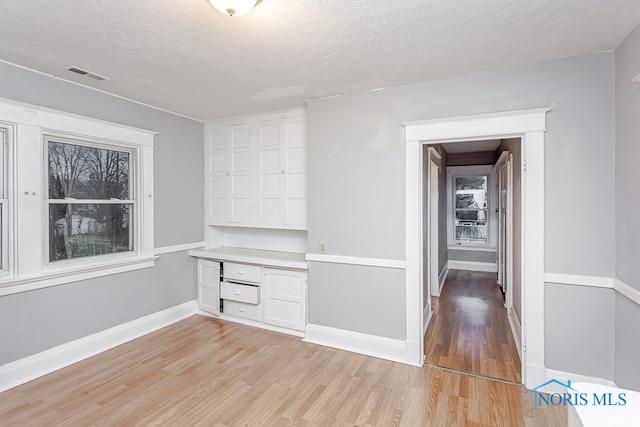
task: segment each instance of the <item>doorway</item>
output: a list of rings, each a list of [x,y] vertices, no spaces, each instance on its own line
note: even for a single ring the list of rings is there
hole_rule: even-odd
[[[435,284],[439,292],[431,292],[431,305],[433,312],[430,323],[425,330],[425,363],[436,366],[517,383],[521,383],[521,365],[518,345],[520,336],[515,334],[511,325],[517,317],[508,317],[507,309],[512,310],[512,282],[510,263],[512,259],[512,176],[509,172],[512,167],[513,151],[520,162],[521,143],[520,138],[456,142],[423,147],[424,151],[440,153],[437,159],[445,172],[446,189],[440,198],[434,196],[439,176],[431,172],[438,170],[431,159],[429,165],[429,180],[426,184],[429,207],[425,224],[429,224],[425,247],[430,248],[443,236],[440,249],[445,256],[439,266],[429,255],[422,268],[428,271],[429,287],[433,290]],[[444,286],[440,291],[437,274],[433,274],[434,267],[440,268]],[[447,218],[438,228],[437,222],[438,214]]]
[[[447,118],[405,123],[406,165],[406,195],[405,199],[406,217],[406,287],[406,358],[409,363],[423,365],[424,345],[424,324],[421,320],[423,313],[423,275],[422,262],[423,218],[424,214],[422,180],[424,165],[421,151],[424,144],[446,143],[484,139],[521,138],[522,156],[522,255],[522,328],[521,342],[522,346],[521,368],[523,384],[529,389],[545,381],[546,375],[544,356],[544,324],[539,320],[544,318],[544,134],[547,108],[539,109]]]

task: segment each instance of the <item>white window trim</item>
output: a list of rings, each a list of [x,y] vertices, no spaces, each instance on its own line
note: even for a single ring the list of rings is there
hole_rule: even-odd
[[[0,296],[109,275],[153,266],[155,260],[153,242],[154,229],[153,214],[153,148],[155,132],[112,123],[0,98],[0,127],[4,122],[14,129],[9,146],[15,147],[11,160],[13,167],[8,176],[10,182],[9,203],[12,207],[14,222],[9,231],[12,241],[8,246],[10,261],[8,274],[0,279]],[[52,135],[128,149],[135,152],[137,210],[135,228],[134,251],[114,256],[78,258],[72,262],[47,265],[43,243],[49,228],[44,220],[47,194],[44,157],[46,136]]]
[[[493,169],[493,165],[479,165],[475,166],[455,166],[447,167],[447,237],[448,249],[455,250],[471,250],[475,249],[482,250],[495,250],[496,245],[494,233],[497,219],[494,212],[496,204],[494,187],[495,185],[495,179]],[[488,176],[487,187],[487,233],[488,239],[487,243],[473,242],[457,242],[455,239],[454,224],[454,211],[455,197],[453,183],[455,177],[464,176],[479,176],[484,175]]]
[[[13,226],[12,222],[14,217],[13,208],[13,173],[14,167],[13,162],[14,138],[15,132],[14,125],[0,121],[0,128],[2,131],[2,137],[0,137],[0,144],[5,144],[2,168],[3,172],[2,183],[4,194],[4,207],[2,210],[2,218],[0,226],[2,227],[2,237],[0,244],[2,247],[2,266],[0,269],[0,280],[10,275],[13,258],[13,254],[10,248],[13,238],[12,234]]]

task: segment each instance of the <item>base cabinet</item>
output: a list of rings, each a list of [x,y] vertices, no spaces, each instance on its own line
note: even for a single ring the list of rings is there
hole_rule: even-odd
[[[202,311],[221,317],[226,320],[298,336],[302,336],[306,329],[307,319],[307,265],[304,254],[238,248],[222,247],[221,248],[201,249],[190,251],[190,255],[198,258],[198,308]]]
[[[198,308],[203,311],[220,316],[220,296],[219,292],[220,274],[220,263],[214,261],[199,259],[197,267],[198,271]]]
[[[306,308],[307,282],[307,272],[275,269],[271,268],[265,268],[263,279],[264,305],[264,323],[277,326],[303,331],[305,330],[307,318]]]

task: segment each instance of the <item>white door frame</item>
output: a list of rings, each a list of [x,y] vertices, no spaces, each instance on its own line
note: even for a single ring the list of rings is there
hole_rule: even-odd
[[[496,139],[520,137],[522,146],[522,271],[522,372],[523,384],[530,389],[546,381],[544,354],[544,137],[547,108],[484,114],[404,123],[406,151],[406,195],[405,199],[406,241],[406,359],[411,363],[423,365],[423,323],[422,240],[423,205],[422,182],[423,171],[422,144],[446,143],[486,139]]]
[[[430,161],[429,180],[429,235],[428,233],[430,253],[428,257],[429,265],[429,284],[430,296],[440,296],[438,261],[439,239],[439,222],[438,211],[439,207],[438,200],[439,195],[438,184],[439,167],[432,161]]]
[[[498,191],[498,204],[499,222],[498,233],[499,235],[497,244],[498,252],[498,280],[505,294],[505,306],[509,312],[513,308],[512,291],[511,287],[513,282],[512,272],[513,266],[513,239],[511,234],[513,233],[513,154],[508,151],[504,151],[494,166]],[[500,191],[502,188],[502,174],[505,174],[506,178],[505,198],[503,207],[503,197]],[[507,233],[506,241],[506,248],[502,237],[503,229],[501,228],[505,228]],[[501,215],[504,210],[505,214],[505,219],[504,223]],[[503,258],[501,253],[507,255]]]

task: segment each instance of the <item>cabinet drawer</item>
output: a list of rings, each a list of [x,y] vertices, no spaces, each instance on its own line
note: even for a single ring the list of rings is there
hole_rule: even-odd
[[[261,283],[261,267],[256,265],[240,264],[227,262],[223,264],[223,276],[225,280],[237,281],[255,283]]]
[[[260,301],[260,287],[256,286],[238,284],[234,283],[222,282],[221,287],[220,298],[227,300],[235,301],[253,304],[258,304]]]
[[[224,313],[232,316],[258,321],[262,321],[262,306],[260,305],[249,304],[235,301],[225,300],[224,303]]]

